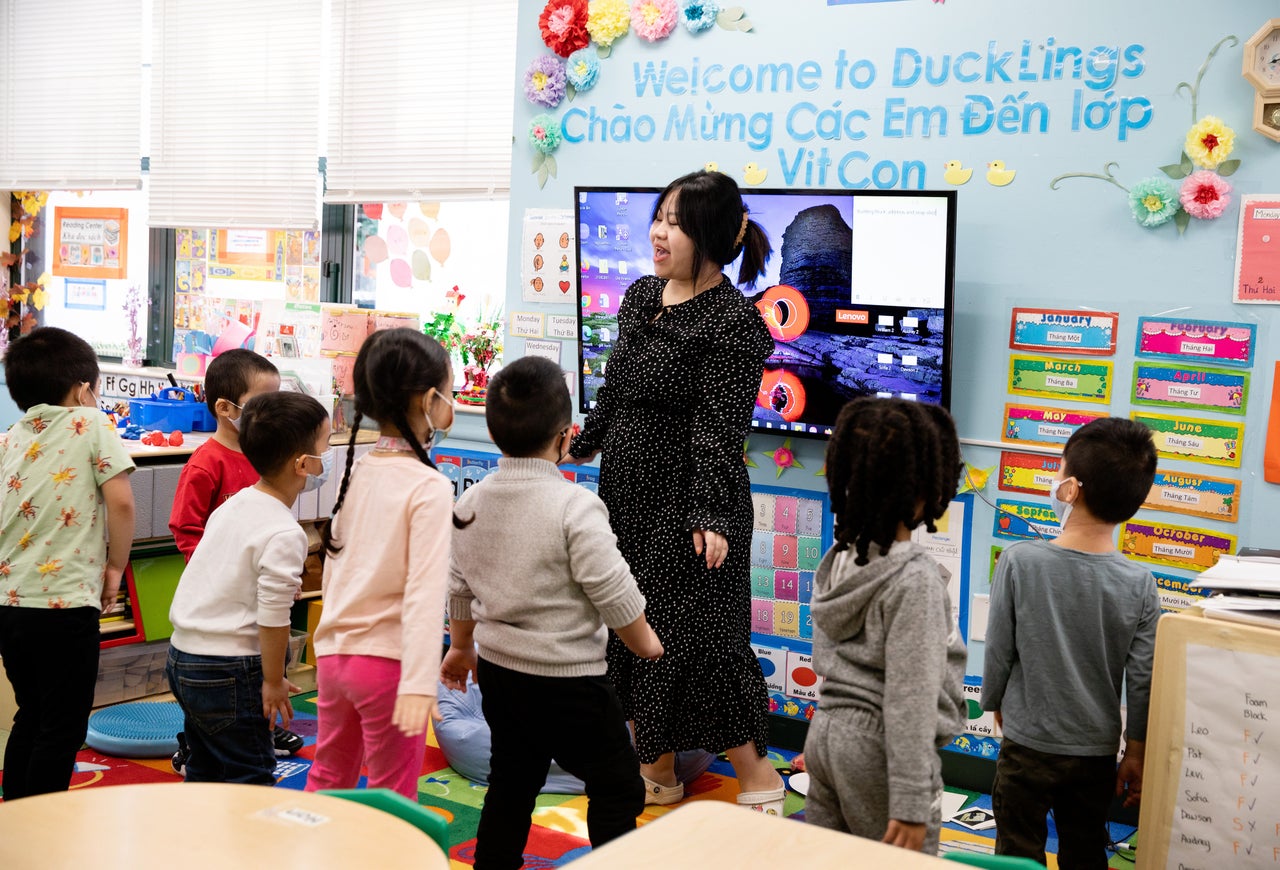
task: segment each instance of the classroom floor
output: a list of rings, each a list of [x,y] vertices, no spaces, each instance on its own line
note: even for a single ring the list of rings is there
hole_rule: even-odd
[[[476,829],[486,789],[474,784],[450,768],[431,733],[419,783],[419,802],[441,814],[450,824],[451,866],[462,869],[472,865]],[[538,801],[526,853],[526,868],[548,868],[563,865],[589,851],[586,826],[586,797],[578,795],[542,795]],[[84,749],[79,755],[71,789],[177,780],[168,759],[121,759]],[[292,727],[307,743],[296,757],[282,759],[276,768],[277,787],[303,789],[313,755],[317,727],[313,693],[294,698],[295,718]],[[734,802],[737,788],[730,765],[721,759],[687,789],[686,801],[711,800]],[[951,822],[943,828],[941,852],[956,850],[992,853],[995,831],[973,832]],[[804,797],[788,790],[785,809],[789,818],[803,820]],[[948,789],[965,798],[964,808],[990,808],[990,795]],[[790,772],[789,764],[794,752],[773,749],[769,758],[785,774]],[[675,807],[649,807],[639,820],[642,825],[664,815]],[[1119,842],[1129,839],[1134,829],[1113,824],[1111,837]],[[1115,868],[1132,868],[1133,861],[1116,854],[1109,864]],[[1050,852],[1057,849],[1050,821]],[[0,731],[0,753],[9,732]],[[1050,853],[1048,868],[1057,868],[1056,857]],[[797,864],[803,862],[803,855],[796,855]],[[0,771],[0,792],[4,779]]]

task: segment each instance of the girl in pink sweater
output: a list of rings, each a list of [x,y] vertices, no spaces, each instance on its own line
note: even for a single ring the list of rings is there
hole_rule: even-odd
[[[363,766],[367,767],[368,787],[389,787],[414,800],[424,754],[426,723],[434,705],[441,654],[452,514],[452,485],[432,464],[427,450],[437,432],[447,432],[454,420],[450,359],[439,343],[414,330],[404,328],[376,332],[364,344],[354,364],[355,417],[345,470],[331,519],[321,534],[327,555],[323,578],[323,613],[314,637],[318,674],[318,743],[306,790],[356,787]],[[364,416],[377,421],[381,434],[375,448],[353,465],[356,434]]]

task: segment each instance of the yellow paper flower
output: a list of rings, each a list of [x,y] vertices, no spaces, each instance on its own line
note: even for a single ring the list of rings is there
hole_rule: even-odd
[[[1234,147],[1235,132],[1215,116],[1205,116],[1190,129],[1186,137],[1185,150],[1190,159],[1198,166],[1207,169],[1215,169],[1230,156]]]
[[[589,0],[587,30],[593,41],[602,47],[607,48],[616,40],[626,34],[630,28],[630,8],[628,0]]]

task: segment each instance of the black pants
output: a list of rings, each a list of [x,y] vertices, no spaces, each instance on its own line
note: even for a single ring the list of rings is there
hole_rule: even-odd
[[[590,842],[594,848],[635,829],[637,817],[644,809],[644,789],[638,762],[617,698],[606,677],[549,678],[525,674],[479,659],[476,675],[483,691],[483,711],[492,733],[490,783],[478,825],[475,866],[479,870],[503,870],[521,867],[534,807],[552,760],[583,781],[589,801],[587,819]]]
[[[1114,794],[1116,771],[1116,756],[1068,756],[1045,753],[1014,743],[1006,737],[1001,746],[992,793],[993,809],[997,821],[995,854],[1030,858],[1046,864],[1047,812],[1053,810],[1058,839],[1058,866],[1064,870],[1078,870],[1108,867],[1107,845],[1109,840],[1107,816]]]
[[[5,801],[68,789],[77,755],[86,735],[88,718],[92,709],[98,669],[100,636],[99,612],[96,608],[46,609],[0,605],[0,653],[8,679],[12,685],[18,709],[4,754],[3,787]]]

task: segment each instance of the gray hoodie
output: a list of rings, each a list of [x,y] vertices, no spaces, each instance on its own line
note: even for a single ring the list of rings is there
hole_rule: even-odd
[[[812,605],[815,671],[824,677],[818,709],[837,717],[841,708],[856,708],[882,712],[888,760],[892,818],[923,818],[914,808],[922,801],[926,810],[932,798],[935,747],[943,746],[962,730],[965,721],[962,691],[967,656],[947,590],[948,575],[920,544],[896,541],[887,556],[878,556],[878,547],[872,545],[867,566],[856,566],[854,550],[827,552],[816,575]]]

